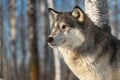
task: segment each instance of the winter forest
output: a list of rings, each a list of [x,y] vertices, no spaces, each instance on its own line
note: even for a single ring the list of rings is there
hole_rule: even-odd
[[[85,12],[85,0],[0,0],[0,80],[79,80],[75,76],[70,70],[64,62],[63,58],[62,58],[60,53],[57,49],[53,49],[49,47],[46,41],[46,39],[50,32],[49,23],[48,13],[48,9],[49,7],[54,9],[58,11],[70,11],[77,5],[83,9]],[[109,24],[112,29],[112,31],[111,31],[113,35],[120,39],[120,4],[119,6],[120,0],[108,0],[108,6],[109,20]]]

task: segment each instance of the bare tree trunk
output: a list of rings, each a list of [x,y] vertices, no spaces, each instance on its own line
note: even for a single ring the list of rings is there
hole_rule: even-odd
[[[4,64],[2,65],[4,65],[3,69],[4,73],[3,75],[5,80],[10,80],[10,78],[9,74],[10,76],[8,66],[10,65],[11,55],[11,49],[10,48],[11,44],[9,43],[11,43],[10,34],[10,11],[9,6],[10,8],[9,4],[9,0],[3,0],[1,1],[2,3],[1,2],[2,8],[2,27],[3,25],[2,30],[2,38],[3,46],[2,44],[3,49],[4,59]],[[9,60],[9,65],[8,63]]]
[[[38,41],[39,46],[38,44],[39,51],[39,55],[40,67],[40,80],[45,80],[47,72],[46,74],[45,70],[46,68],[45,63],[45,59],[47,55],[46,54],[47,49],[45,47],[46,36],[45,32],[46,28],[46,24],[47,24],[45,20],[45,15],[46,7],[45,2],[46,0],[37,0],[36,5],[37,3],[36,7],[38,12],[38,8],[40,10],[39,13],[38,15],[37,13],[38,20],[37,18],[37,23],[38,25],[40,21],[41,23],[41,24],[39,27],[37,24],[38,31],[38,35],[39,33],[38,38],[39,40]],[[41,16],[42,17],[39,16],[40,14]],[[37,2],[39,1],[39,3]]]
[[[1,79],[3,78],[3,60],[2,57],[3,59],[2,48],[2,15],[0,12],[0,80]],[[1,12],[2,12],[1,7],[2,9],[1,4],[1,0],[0,1],[0,11]]]
[[[37,0],[29,0],[29,4],[28,17],[29,22],[28,26],[29,24],[30,36],[30,51],[31,55],[30,64],[31,68],[30,66],[31,78],[31,80],[39,80],[39,68],[38,70],[39,66],[39,62],[38,57],[39,59],[37,44],[37,35],[38,37],[37,33],[36,20],[36,8],[35,10],[36,3],[35,5],[36,1]]]
[[[22,20],[21,16],[22,17],[21,13],[22,9],[22,4],[21,0],[16,0],[16,12],[15,16],[16,20],[15,18],[16,22],[15,25],[16,31],[15,44],[15,53],[13,53],[14,63],[14,69],[15,67],[14,71],[15,79],[20,80],[20,71],[18,70],[19,68],[18,67],[18,63],[20,63],[22,59],[21,54],[23,53],[22,50],[22,34],[21,36],[22,32],[22,22],[21,18]],[[19,59],[18,60],[18,58],[19,58]]]
[[[15,10],[15,0],[11,0],[10,3],[10,20],[11,30],[10,28],[11,34],[11,53],[12,51],[11,57],[12,55],[11,64],[11,70],[10,68],[12,74],[13,72],[13,75],[11,75],[11,80],[16,80],[17,78],[16,73],[17,75],[16,71],[17,69],[16,64],[17,60],[15,50],[16,52],[15,47],[15,12],[14,14]]]
[[[27,10],[27,0],[21,0],[22,4],[21,9],[22,9],[21,13],[22,19],[21,17],[22,28],[22,32],[21,33],[23,34],[21,34],[23,38],[22,39],[22,56],[21,66],[20,70],[21,68],[20,74],[21,72],[21,80],[27,80],[26,66],[27,55],[29,50],[28,45],[28,23]]]
[[[52,53],[52,49],[50,48],[46,42],[46,38],[49,33],[48,20],[48,12],[47,14],[48,9],[47,4],[48,6],[47,1],[48,0],[40,0],[40,6],[37,7],[37,8],[39,7],[40,8],[40,12],[41,13],[37,12],[37,17],[40,18],[38,17],[42,18],[39,20],[37,20],[38,24],[38,30],[37,28],[38,32],[38,35],[39,33],[38,38],[38,44],[39,52],[40,56],[39,54],[40,68],[40,79],[43,80],[54,80],[54,74],[55,76],[54,67],[54,57]],[[41,25],[39,28],[40,22],[41,20]],[[35,3],[38,4],[38,3],[39,2]],[[40,15],[42,16],[40,17],[39,14]],[[39,11],[38,9],[36,10]]]
[[[100,27],[106,31],[110,33],[111,31],[109,26],[108,13],[108,5],[107,0],[85,0],[85,9],[86,13],[91,20],[92,22],[93,20],[94,24],[98,26],[99,27]]]

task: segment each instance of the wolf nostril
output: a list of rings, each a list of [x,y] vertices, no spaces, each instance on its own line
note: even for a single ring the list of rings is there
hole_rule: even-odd
[[[53,37],[48,37],[47,40],[47,42],[52,43],[53,41]]]

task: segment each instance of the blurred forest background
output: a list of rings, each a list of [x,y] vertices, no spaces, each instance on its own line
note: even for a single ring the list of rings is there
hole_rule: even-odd
[[[0,80],[51,80],[78,80],[67,67],[57,49],[52,50],[48,45],[46,42],[46,38],[50,32],[49,26],[48,11],[48,7],[50,7],[55,9],[59,11],[71,11],[74,7],[76,5],[80,6],[84,11],[84,0],[0,0]],[[110,25],[112,28],[112,32],[116,37],[120,39],[120,11],[120,0],[108,0],[109,9],[109,13]]]

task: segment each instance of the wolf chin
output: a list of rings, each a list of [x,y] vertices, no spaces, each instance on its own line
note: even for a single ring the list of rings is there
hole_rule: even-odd
[[[53,9],[49,8],[49,14],[51,33],[47,39],[49,45],[53,48],[58,48],[60,51],[62,55],[64,60],[73,73],[81,80],[120,80],[120,41],[114,37],[110,34],[106,32],[102,29],[96,26],[78,6],[76,6],[72,11],[68,12],[60,12],[56,11]]]

